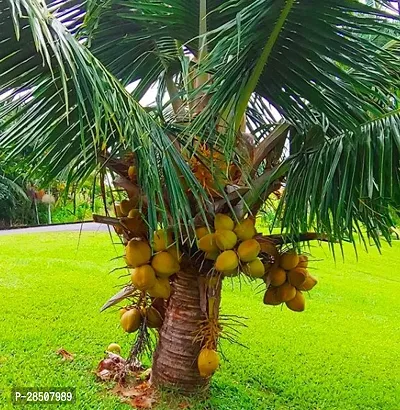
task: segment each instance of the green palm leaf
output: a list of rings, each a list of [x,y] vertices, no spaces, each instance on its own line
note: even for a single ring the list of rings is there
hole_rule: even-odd
[[[305,1],[295,2],[289,7],[286,1],[273,1],[257,0],[248,5],[246,1],[240,3],[244,6],[236,17],[210,34],[210,41],[213,46],[209,59],[203,66],[204,71],[213,73],[213,82],[205,86],[211,96],[208,108],[198,120],[198,130],[211,129],[210,125],[220,113],[229,108],[235,115],[237,124],[253,92],[266,99],[292,124],[303,129],[319,121],[321,112],[333,125],[332,130],[356,129],[358,125],[392,108],[388,96],[393,95],[393,87],[399,83],[390,73],[398,67],[399,57],[388,50],[380,49],[363,34],[383,32],[389,26],[392,34],[386,33],[387,39],[400,33],[388,20],[389,16],[385,11],[373,8],[356,1]],[[233,146],[234,134],[225,140],[227,149]],[[237,2],[225,2],[221,7],[222,12]],[[349,68],[359,73],[350,75]],[[391,2],[381,2],[387,5]]]
[[[312,227],[317,231],[328,234],[332,241],[355,241],[355,233],[371,237],[379,247],[381,233],[390,242],[390,229],[394,224],[392,217],[392,208],[400,211],[400,135],[399,131],[400,111],[396,110],[362,125],[356,132],[346,132],[334,138],[324,138],[318,146],[310,146],[304,143],[300,150],[286,161],[291,162],[284,195],[279,211],[283,228],[293,234]]]
[[[108,155],[121,154],[124,150],[135,151],[140,166],[138,171],[143,191],[150,205],[148,221],[151,229],[156,228],[159,218],[166,221],[168,211],[176,227],[182,219],[187,226],[192,225],[191,211],[187,196],[180,183],[179,175],[183,175],[197,202],[203,206],[206,195],[171,141],[170,137],[153,118],[129,94],[123,87],[88,50],[84,45],[77,41],[60,21],[51,14],[44,2],[11,1],[0,3],[0,22],[4,35],[0,52],[0,94],[6,95],[7,102],[0,110],[1,117],[8,115],[16,105],[23,107],[0,126],[4,132],[1,142],[2,146],[8,149],[10,159],[28,145],[33,147],[33,153],[25,160],[35,164],[34,171],[45,170],[47,179],[52,180],[66,169],[70,169],[68,183],[82,181],[95,169],[101,152],[107,151]],[[166,190],[168,201],[163,197]]]

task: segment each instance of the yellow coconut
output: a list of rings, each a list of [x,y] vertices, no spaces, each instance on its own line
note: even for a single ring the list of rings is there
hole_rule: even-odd
[[[277,299],[281,301],[281,302],[285,302],[289,301],[295,297],[296,295],[296,288],[286,281],[285,283],[277,288],[277,294],[276,292]]]
[[[279,259],[279,264],[282,268],[286,270],[290,270],[294,268],[298,265],[299,261],[299,257],[295,251],[291,250],[281,255]]]
[[[137,205],[137,200],[135,199],[125,199],[121,201],[119,205],[121,216],[127,216],[132,209]]]
[[[149,265],[142,265],[132,270],[131,276],[131,280],[133,284],[137,289],[142,290],[147,290],[153,287],[156,283],[156,275],[154,269]]]
[[[220,253],[221,252],[218,251],[214,252],[209,252],[205,253],[204,258],[208,260],[216,260]]]
[[[106,350],[113,353],[120,354],[121,352],[121,348],[119,344],[115,343],[111,343],[107,348]]]
[[[173,256],[178,263],[180,262],[182,258],[182,254],[179,249],[177,245],[173,245],[168,248],[167,251],[171,256]]]
[[[260,259],[256,257],[256,259],[248,263],[243,266],[243,272],[247,275],[254,278],[259,278],[263,277],[265,273],[265,269],[264,265]]]
[[[297,266],[297,267],[306,269],[308,266],[308,257],[305,255],[299,255],[299,262]]]
[[[269,270],[268,277],[271,285],[277,287],[285,283],[287,278],[286,271],[278,266],[274,266]]]
[[[167,299],[170,297],[171,293],[171,287],[168,279],[166,278],[157,278],[155,284],[152,288],[148,289],[147,292],[151,297],[163,299]]]
[[[209,377],[218,369],[219,363],[219,358],[218,354],[215,350],[207,349],[202,349],[199,355],[198,360],[198,369],[201,377]]]
[[[142,265],[146,264],[150,261],[151,255],[151,249],[148,242],[133,239],[128,242],[125,248],[125,258],[128,265],[135,268]]]
[[[207,227],[203,226],[204,227],[200,227],[195,230],[196,236],[196,237],[198,240],[205,236],[206,235],[210,233]]]
[[[215,263],[215,267],[217,271],[222,272],[233,271],[231,270],[237,269],[239,261],[238,262],[238,257],[235,252],[231,250],[229,250],[222,252],[217,258]]]
[[[229,250],[234,248],[237,242],[237,237],[235,233],[233,231],[229,230],[217,230],[215,233],[215,240],[216,244],[220,250]]]
[[[308,275],[308,273],[305,269],[296,267],[288,272],[288,279],[289,283],[290,283],[297,288],[301,287],[305,281]]]
[[[157,254],[152,258],[151,264],[153,268],[156,272],[157,276],[162,278],[166,278],[174,274],[179,271],[180,267],[178,262],[170,253],[166,252],[161,252]]]
[[[153,248],[155,252],[164,251],[168,248],[168,247],[173,241],[172,236],[172,232],[161,229],[155,232],[153,238]]]
[[[232,231],[234,228],[234,222],[229,216],[224,214],[219,213],[215,215],[214,224],[215,231],[216,230],[228,230]]]
[[[269,287],[266,291],[264,295],[264,304],[269,305],[278,305],[282,302],[278,299],[277,294],[277,288],[273,287]]]
[[[121,318],[123,314],[126,313],[128,309],[124,308],[120,308],[122,309],[119,309],[119,315]]]
[[[128,175],[129,179],[133,181],[135,179],[136,175],[136,167],[133,165],[131,165],[128,169]]]
[[[120,320],[120,323],[125,332],[131,333],[137,331],[140,325],[141,321],[141,316],[140,311],[136,308],[132,309],[131,309],[124,313]]]
[[[158,311],[158,310],[151,306],[147,308],[145,313],[148,327],[153,328],[159,328],[163,325],[163,320],[161,315]]]
[[[308,275],[305,280],[304,283],[297,289],[304,291],[309,291],[314,288],[314,287],[318,282],[316,278],[311,275]]]
[[[238,248],[237,252],[239,257],[242,262],[250,262],[255,259],[256,259],[260,251],[260,245],[258,241],[254,239],[248,239],[241,243]]]
[[[215,235],[216,234],[212,233],[204,236],[198,241],[198,248],[204,252],[215,252],[219,250],[219,249],[216,244],[215,239]]]
[[[286,302],[287,307],[293,311],[300,312],[304,311],[305,307],[305,298],[303,294],[298,290],[297,289],[295,297],[289,301]]]
[[[244,241],[248,240],[252,238],[256,235],[255,222],[252,218],[247,218],[242,221],[236,224],[234,231],[236,234],[239,240]]]

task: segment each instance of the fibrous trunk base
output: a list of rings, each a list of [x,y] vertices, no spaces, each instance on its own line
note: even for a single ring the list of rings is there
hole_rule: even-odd
[[[197,360],[201,347],[199,343],[193,343],[194,334],[199,328],[199,322],[206,318],[200,307],[200,294],[198,282],[198,274],[189,267],[179,272],[172,286],[173,290],[166,313],[163,325],[160,331],[159,342],[153,358],[152,381],[156,386],[178,389],[182,393],[192,393],[204,390],[208,387],[209,378],[201,378],[197,366]]]

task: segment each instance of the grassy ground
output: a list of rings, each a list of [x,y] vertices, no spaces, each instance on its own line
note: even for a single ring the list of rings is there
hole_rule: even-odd
[[[307,410],[314,409],[346,410],[359,409],[400,410],[400,326],[399,322],[400,300],[400,242],[392,248],[385,248],[383,258],[374,249],[367,255],[362,252],[358,265],[349,246],[345,265],[340,261],[335,265],[326,248],[312,248],[315,259],[325,259],[312,263],[320,283],[307,298],[307,310],[301,314],[262,305],[262,296],[255,287],[226,284],[223,297],[223,312],[249,317],[240,339],[249,349],[223,343],[223,351],[227,358],[213,380],[210,398],[190,401],[192,409],[281,409]],[[0,409],[10,409],[9,393],[12,386],[76,386],[78,403],[70,408],[115,410],[127,408],[95,381],[93,370],[102,357],[104,349],[110,342],[119,342],[127,354],[131,338],[119,329],[115,311],[99,314],[99,307],[114,291],[113,287],[122,282],[116,273],[109,275],[108,271],[121,263],[109,260],[122,252],[114,249],[105,233],[84,233],[78,246],[78,235],[74,233],[61,234],[6,236],[0,238]],[[77,355],[73,362],[62,362],[55,353],[61,347]],[[168,404],[161,404],[160,409],[174,409],[183,399],[172,400],[164,394]]]

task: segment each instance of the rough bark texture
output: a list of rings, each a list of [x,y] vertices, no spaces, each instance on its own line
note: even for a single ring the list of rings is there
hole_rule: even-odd
[[[186,269],[179,272],[172,286],[173,291],[167,308],[163,325],[160,331],[159,342],[153,358],[152,381],[158,387],[178,388],[182,393],[191,393],[206,389],[209,383],[209,379],[200,377],[197,366],[197,358],[200,351],[200,343],[193,343],[194,332],[198,329],[200,321],[206,318],[200,307],[200,296],[197,271],[182,264]]]

